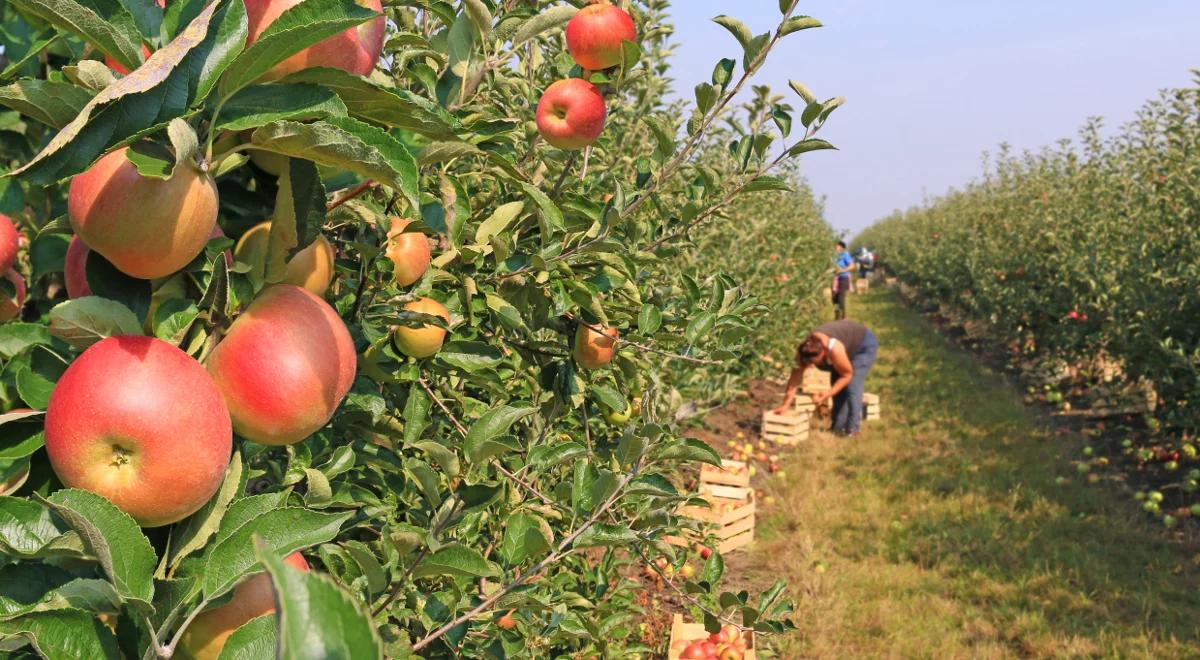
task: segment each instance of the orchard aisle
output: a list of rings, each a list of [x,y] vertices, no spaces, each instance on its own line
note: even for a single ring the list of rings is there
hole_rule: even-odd
[[[884,419],[853,442],[818,433],[785,460],[787,479],[774,479],[766,491],[778,501],[767,510],[752,552],[729,555],[730,571],[755,584],[786,578],[797,600],[799,633],[780,643],[781,657],[1009,657],[1050,656],[1195,657],[1200,655],[1200,544],[1167,542],[1160,527],[1147,528],[1129,503],[1097,487],[1054,483],[1071,469],[1063,454],[1078,450],[1078,440],[1054,438],[1005,381],[937,334],[926,321],[884,292],[852,298],[852,314],[877,330],[883,348],[867,389],[882,394]],[[778,397],[778,390],[756,387],[751,399],[727,408],[737,419],[713,420],[718,429],[735,422],[749,433],[761,408]]]

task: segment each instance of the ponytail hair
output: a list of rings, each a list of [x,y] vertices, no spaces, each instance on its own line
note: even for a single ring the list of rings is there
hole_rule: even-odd
[[[814,365],[820,357],[824,350],[820,339],[811,333],[797,348],[796,357],[796,362],[798,366]]]

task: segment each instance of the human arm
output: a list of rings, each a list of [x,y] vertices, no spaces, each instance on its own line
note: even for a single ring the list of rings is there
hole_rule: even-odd
[[[830,390],[814,394],[812,398],[815,405],[819,406],[848,387],[853,377],[853,366],[843,344],[838,341],[830,351],[830,362],[837,377]]]
[[[803,375],[808,366],[793,368],[787,384],[783,403],[772,411],[776,414],[785,414],[793,403],[798,389],[803,381]]]

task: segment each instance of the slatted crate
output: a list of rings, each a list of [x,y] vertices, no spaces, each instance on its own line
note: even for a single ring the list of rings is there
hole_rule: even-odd
[[[801,390],[804,394],[811,394],[826,391],[832,388],[832,378],[830,372],[819,370],[815,368],[810,368],[804,371]]]
[[[784,445],[793,445],[807,440],[811,423],[811,419],[808,413],[779,414],[769,411],[764,411],[762,419],[762,436],[764,440]]]
[[[864,419],[868,421],[881,421],[880,399],[879,395],[868,393],[864,393],[863,399]]]
[[[747,463],[723,458],[721,467],[705,464],[701,467],[700,484],[707,484],[748,487],[750,483],[750,477]]]
[[[863,278],[859,278],[855,283],[856,291],[860,294],[864,294],[868,293],[869,289],[870,280]]]
[[[709,634],[702,623],[690,623],[684,622],[682,615],[676,613],[673,620],[668,653],[668,660],[678,660],[688,644],[695,641],[708,638]],[[744,631],[743,634],[746,641],[746,650],[742,660],[757,660],[754,644],[755,640],[753,631]]]
[[[745,487],[745,498],[739,499],[720,497],[710,493],[700,495],[709,503],[710,507],[696,506],[684,506],[679,509],[679,515],[706,523],[717,540],[717,548],[721,553],[725,554],[746,546],[753,542],[754,536],[756,506],[753,491]],[[667,539],[679,545],[691,546],[695,543],[686,539]],[[719,487],[707,486],[709,490]]]

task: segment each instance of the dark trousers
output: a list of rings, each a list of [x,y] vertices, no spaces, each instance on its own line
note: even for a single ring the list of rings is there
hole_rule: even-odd
[[[836,308],[835,315],[835,319],[844,319],[846,316],[846,304],[847,296],[852,285],[851,277],[837,277],[833,301]]]
[[[863,401],[866,380],[876,358],[879,346],[877,337],[869,330],[863,343],[855,354],[850,357],[853,370],[852,380],[846,388],[834,396],[832,412],[832,431],[851,433],[859,431],[864,416]]]

